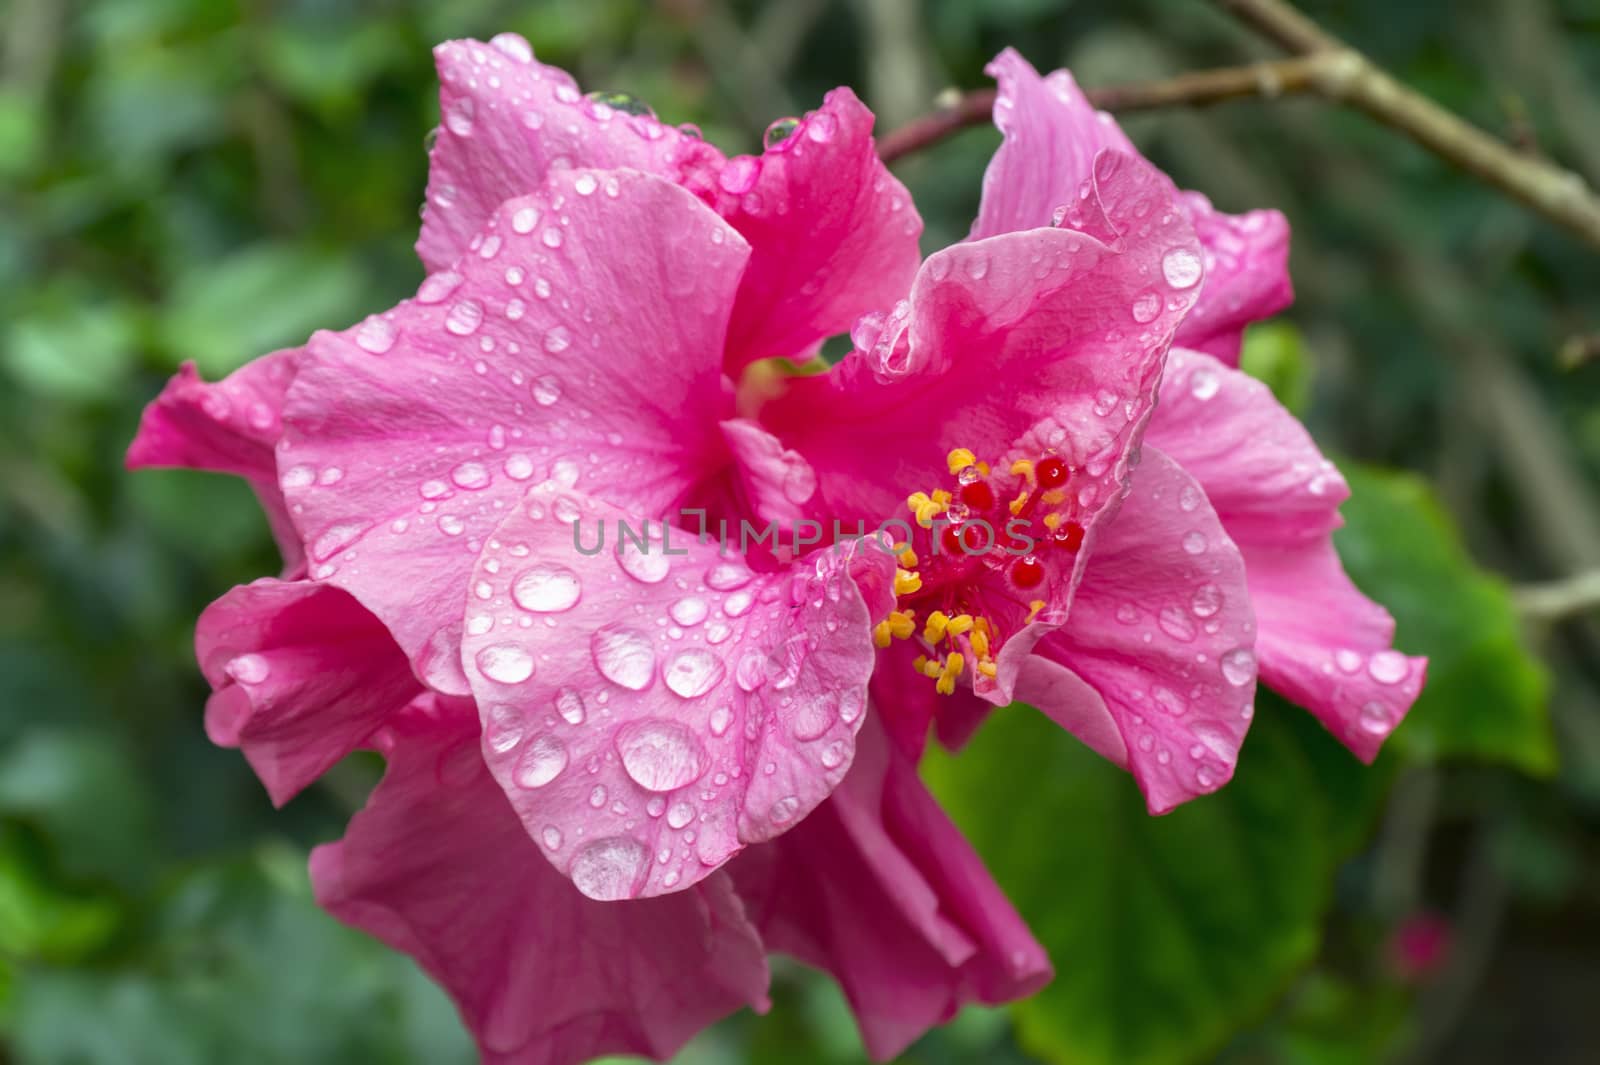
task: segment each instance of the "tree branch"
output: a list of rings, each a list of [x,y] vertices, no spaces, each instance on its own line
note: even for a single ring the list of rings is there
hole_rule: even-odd
[[[1345,46],[1281,0],[1214,0],[1217,4],[1274,41],[1297,53],[1294,58],[1246,66],[1188,73],[1170,79],[1087,90],[1095,107],[1122,112],[1182,105],[1195,106],[1239,98],[1307,94],[1350,107],[1403,134],[1433,154],[1500,190],[1596,248],[1600,248],[1600,201],[1580,176],[1539,158],[1518,152],[1396,81],[1361,54]],[[962,128],[989,121],[996,93],[988,88],[959,96],[948,106],[892,132],[880,141],[880,155],[888,163],[942,140]]]
[[[1233,99],[1303,93],[1311,90],[1322,61],[1321,57],[1297,58],[1193,72],[1162,80],[1107,86],[1085,90],[1090,102],[1099,109],[1123,113],[1180,106],[1203,106]],[[879,143],[879,155],[888,163],[927,147],[965,127],[988,124],[996,96],[995,89],[982,89],[959,95],[939,111],[920,117],[884,136]]]
[[[1593,570],[1562,579],[1543,583],[1519,586],[1514,589],[1514,597],[1520,612],[1527,618],[1545,621],[1558,621],[1571,616],[1600,609],[1600,570]]]

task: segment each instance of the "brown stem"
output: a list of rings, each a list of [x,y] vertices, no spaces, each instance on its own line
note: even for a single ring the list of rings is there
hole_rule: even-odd
[[[1600,201],[1580,176],[1537,157],[1520,153],[1398,82],[1366,58],[1330,36],[1282,0],[1214,0],[1218,5],[1298,55],[1294,58],[1247,66],[1189,73],[1171,79],[1090,90],[1086,95],[1098,107],[1118,112],[1181,105],[1200,105],[1244,97],[1305,93],[1358,110],[1525,205],[1596,248],[1600,248]],[[958,97],[952,105],[889,133],[880,144],[880,154],[887,163],[930,145],[967,126],[987,121],[994,107],[994,90],[981,90]]]
[[[1192,72],[1161,80],[1108,86],[1085,90],[1090,102],[1097,108],[1121,113],[1181,106],[1201,106],[1244,97],[1266,97],[1310,91],[1322,60],[1315,58],[1294,58],[1235,67]],[[996,95],[995,89],[981,89],[958,96],[950,106],[915,120],[889,133],[879,142],[879,155],[888,163],[926,147],[965,127],[989,123]]]

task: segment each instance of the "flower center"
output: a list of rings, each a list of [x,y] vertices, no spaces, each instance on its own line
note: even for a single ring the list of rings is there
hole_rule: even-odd
[[[937,692],[952,695],[957,680],[970,665],[977,677],[996,677],[995,657],[1006,636],[1034,619],[1046,604],[1033,592],[1054,572],[1069,571],[1085,537],[1076,502],[1068,491],[1072,470],[1062,458],[1052,454],[1015,461],[1000,475],[967,448],[956,448],[946,458],[955,486],[910,494],[906,504],[914,520],[910,541],[895,546],[900,558],[895,578],[896,608],[874,631],[878,647],[888,647],[896,639],[916,639],[924,652],[914,660],[917,671],[934,680]]]

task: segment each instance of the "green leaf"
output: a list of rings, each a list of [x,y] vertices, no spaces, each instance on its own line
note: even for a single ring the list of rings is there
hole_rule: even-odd
[[[1246,330],[1240,358],[1240,369],[1267,385],[1281,404],[1297,416],[1303,415],[1310,399],[1311,364],[1303,337],[1295,324],[1285,321],[1273,320],[1252,325]]]
[[[978,850],[1055,961],[1057,976],[1040,994],[1015,1006],[1022,1044],[1048,1061],[1088,1065],[1171,1065],[1198,1060],[1220,1047],[1239,1026],[1261,1015],[1315,951],[1336,867],[1370,827],[1388,771],[1363,767],[1304,713],[1263,692],[1234,780],[1214,795],[1196,800],[1161,818],[1150,818],[1131,776],[1096,756],[1032,709],[1018,705],[998,714],[959,757],[932,751],[924,767],[929,783]]]
[[[1397,620],[1397,644],[1410,653],[1429,656],[1428,678],[1421,697],[1388,743],[1414,759],[1466,757],[1506,763],[1536,775],[1553,772],[1556,759],[1548,718],[1549,677],[1524,643],[1510,593],[1502,581],[1478,569],[1466,552],[1454,525],[1421,479],[1408,475],[1356,467],[1345,469],[1353,494],[1341,510],[1348,524],[1334,536],[1348,572],[1363,591],[1388,608]]]
[[[162,324],[165,342],[177,362],[192,358],[207,378],[221,377],[253,357],[278,348],[300,344],[317,328],[342,328],[358,315],[365,289],[358,271],[346,260],[302,247],[268,244],[247,249],[219,262],[199,264],[180,279]]]
[[[5,339],[4,365],[27,391],[41,396],[81,401],[109,399],[118,396],[134,360],[137,318],[128,308],[116,305],[86,306],[80,303],[25,317],[13,323]]]

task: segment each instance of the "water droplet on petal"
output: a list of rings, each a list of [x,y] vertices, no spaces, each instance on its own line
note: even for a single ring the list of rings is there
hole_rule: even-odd
[[[364,350],[373,354],[384,354],[392,348],[398,335],[395,326],[390,322],[378,316],[371,316],[356,330],[355,343]]]
[[[262,655],[252,653],[248,653],[234,657],[226,663],[224,670],[228,675],[241,684],[254,685],[262,683],[270,676],[270,664]]]
[[[479,327],[483,318],[483,305],[475,300],[467,299],[456,302],[448,312],[445,321],[445,328],[454,335],[463,336],[472,335]]]
[[[1240,647],[1227,652],[1219,658],[1219,665],[1226,682],[1237,687],[1245,686],[1255,679],[1257,670],[1256,657],[1251,649]]]
[[[577,573],[566,567],[550,564],[533,566],[519,575],[512,585],[512,598],[522,609],[538,613],[555,613],[569,610],[578,602],[581,595],[581,583]]]
[[[551,375],[545,375],[537,378],[532,387],[533,396],[538,404],[545,407],[551,406],[559,401],[561,394],[561,389],[559,381]]]
[[[1385,649],[1374,654],[1368,664],[1368,672],[1372,678],[1380,683],[1388,685],[1398,684],[1406,678],[1411,668],[1405,656],[1393,650]]]
[[[451,479],[458,487],[468,490],[476,490],[486,487],[490,482],[491,478],[486,468],[478,462],[468,461],[456,466],[451,474]]]
[[[615,734],[614,743],[627,775],[641,787],[654,792],[669,792],[692,783],[704,773],[707,767],[706,754],[698,739],[681,724],[663,719],[647,719],[624,724]]]
[[[1194,251],[1186,247],[1178,247],[1168,251],[1163,258],[1162,265],[1163,274],[1168,284],[1175,289],[1186,289],[1195,285],[1200,279],[1202,272],[1201,260]]]
[[[721,683],[726,674],[725,663],[716,655],[703,649],[691,649],[677,653],[663,669],[665,682],[671,691],[683,698],[700,698]]]
[[[630,690],[641,691],[650,686],[655,673],[655,654],[649,638],[643,632],[618,624],[611,624],[596,631],[591,638],[591,652],[599,672],[610,681]]]
[[[516,785],[525,788],[539,788],[553,781],[567,765],[568,755],[565,745],[558,738],[548,735],[540,735],[527,744],[518,760],[513,776]]]
[[[709,588],[720,591],[730,591],[742,587],[752,579],[752,572],[740,565],[730,562],[720,562],[709,569],[704,579]]]
[[[424,304],[436,304],[441,302],[460,286],[463,280],[461,275],[453,271],[445,271],[430,276],[423,281],[418,290],[417,301]]]
[[[688,596],[674,602],[669,608],[669,614],[677,624],[687,627],[697,625],[707,617],[709,608],[705,600],[697,596]]]
[[[642,843],[625,837],[613,837],[589,842],[577,852],[569,868],[569,874],[575,886],[587,897],[600,901],[614,901],[632,897],[641,873],[648,861],[648,851]]]
[[[534,661],[530,652],[523,646],[513,643],[502,643],[484,647],[476,653],[475,662],[484,676],[498,683],[512,685],[524,682],[534,675]]]
[[[571,345],[571,334],[567,329],[561,326],[555,326],[546,332],[543,342],[544,349],[550,353],[555,354],[566,350]]]
[[[1194,371],[1189,381],[1191,394],[1198,400],[1205,401],[1216,395],[1220,388],[1220,379],[1215,373],[1209,370],[1202,369]]]
[[[1132,305],[1132,315],[1136,322],[1143,324],[1151,321],[1159,314],[1161,306],[1161,298],[1156,292],[1148,291],[1137,296]]]

